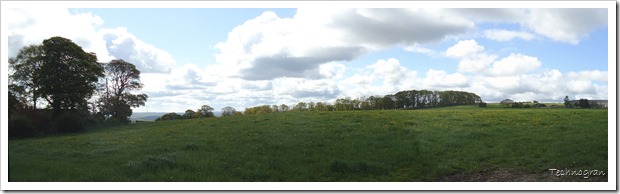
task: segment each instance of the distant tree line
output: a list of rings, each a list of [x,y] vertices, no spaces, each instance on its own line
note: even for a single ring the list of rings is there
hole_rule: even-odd
[[[172,112],[174,113],[168,113],[163,115],[155,120],[155,121],[176,120],[187,119],[204,118],[208,118],[215,117],[213,110],[214,110],[211,106],[207,105],[204,105],[195,111],[194,111],[190,109],[186,110],[184,114],[182,115]]]
[[[264,105],[244,109],[244,115],[294,111],[341,111],[364,110],[394,110],[430,108],[439,107],[463,105],[474,105],[483,103],[478,95],[469,92],[459,91],[440,91],[418,90],[408,90],[382,96],[374,96],[357,98],[353,99],[349,98],[337,98],[334,104],[326,102],[300,102],[291,107],[284,104],[280,105]]]
[[[569,100],[568,96],[567,95],[564,99],[564,106],[554,104],[549,107],[554,108],[605,108],[606,106],[587,100],[589,99],[585,99],[573,100],[574,101]],[[543,108],[548,107],[543,103],[539,103],[539,102],[535,100],[531,102],[516,102],[510,99],[505,99],[499,102],[501,103],[499,104],[507,108]]]
[[[606,108],[606,106],[599,104],[595,102],[590,101],[587,99],[582,98],[578,100],[572,100],[574,101],[569,100],[568,96],[567,95],[564,99],[564,104],[566,108]]]
[[[26,46],[20,49],[16,57],[9,59],[9,89],[8,94],[9,108],[9,137],[22,137],[31,136],[37,133],[72,132],[80,131],[87,125],[94,125],[106,122],[119,123],[128,123],[132,113],[131,108],[144,105],[148,97],[146,94],[135,94],[129,93],[140,90],[143,86],[139,79],[140,71],[132,64],[119,59],[106,63],[99,63],[95,53],[87,53],[79,46],[70,40],[62,37],[52,37],[43,41],[42,44]]]

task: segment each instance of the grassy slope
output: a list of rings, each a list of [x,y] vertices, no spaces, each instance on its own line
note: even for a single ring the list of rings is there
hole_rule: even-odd
[[[13,140],[9,141],[9,181],[438,181],[442,177],[456,173],[466,173],[497,169],[502,169],[540,175],[549,175],[548,168],[565,169],[595,169],[607,171],[607,110],[555,109],[518,109],[459,107],[406,111],[299,112],[207,119],[142,123],[119,127],[95,130],[84,133],[31,139]]]

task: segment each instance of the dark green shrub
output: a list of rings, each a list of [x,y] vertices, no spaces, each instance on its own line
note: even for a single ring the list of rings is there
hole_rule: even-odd
[[[36,127],[31,120],[30,120],[25,117],[18,115],[13,115],[13,118],[10,119],[8,123],[9,133],[9,137],[12,138],[16,138],[31,137],[35,135],[36,131]]]
[[[478,103],[478,106],[482,108],[486,108],[487,107],[487,103],[483,102],[479,102],[481,103]]]
[[[54,127],[57,131],[61,133],[65,133],[78,132],[84,129],[84,120],[83,118],[80,114],[68,112],[64,113],[57,118],[54,122]]]

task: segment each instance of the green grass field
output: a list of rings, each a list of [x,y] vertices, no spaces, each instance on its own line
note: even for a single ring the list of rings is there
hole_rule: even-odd
[[[331,181],[607,181],[607,175],[586,178],[574,176],[551,176],[549,169],[566,169],[608,170],[608,111],[599,109],[519,109],[464,107],[416,110],[327,112],[293,112],[204,119],[138,123],[124,126],[91,130],[81,133],[9,141],[9,182],[34,181],[185,181],[213,181],[217,182],[238,181],[308,181],[312,182]]]

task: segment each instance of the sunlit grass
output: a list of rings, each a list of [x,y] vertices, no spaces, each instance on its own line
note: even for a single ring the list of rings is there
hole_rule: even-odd
[[[518,109],[463,107],[434,109],[393,111],[310,112],[294,112],[232,117],[143,123],[95,130],[79,134],[62,135],[40,138],[13,140],[9,141],[9,181],[373,181],[437,181],[440,177],[459,172],[475,172],[487,169],[508,169],[533,174],[548,174],[550,168],[567,168],[607,170],[607,110],[567,109]]]

